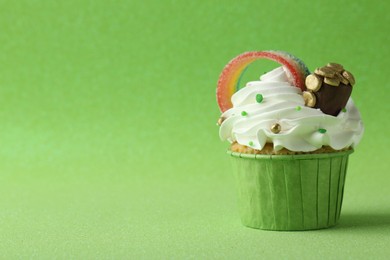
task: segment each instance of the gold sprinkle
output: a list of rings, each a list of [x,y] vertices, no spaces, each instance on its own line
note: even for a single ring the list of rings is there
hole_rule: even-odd
[[[351,86],[355,85],[355,79],[353,75],[349,72],[348,71],[344,71],[342,74],[342,76],[348,80],[351,85]]]
[[[217,125],[220,126],[221,126],[221,125],[225,119],[224,117],[220,117],[217,122]]]
[[[316,103],[316,96],[311,92],[305,91],[303,92],[303,96],[305,103],[305,105],[309,107],[314,107]]]
[[[349,84],[349,81],[345,78],[339,73],[336,73],[335,76],[339,79],[342,84],[347,85]]]
[[[337,63],[328,63],[327,66],[328,67],[332,69],[337,72],[339,72],[339,73],[343,71],[344,69],[342,65]]]
[[[323,67],[315,69],[315,74],[325,77],[329,77],[330,78],[334,77],[335,73],[335,71],[334,70],[330,68],[325,66],[326,67]]]
[[[273,124],[270,129],[273,133],[277,134],[281,131],[281,127],[280,124],[276,123],[277,124]]]
[[[325,83],[331,86],[339,86],[340,82],[339,78],[336,77],[332,78],[325,77],[324,79],[324,83]]]
[[[321,88],[322,82],[322,78],[314,74],[311,74],[307,76],[305,82],[307,89],[312,90],[310,91],[316,92]]]

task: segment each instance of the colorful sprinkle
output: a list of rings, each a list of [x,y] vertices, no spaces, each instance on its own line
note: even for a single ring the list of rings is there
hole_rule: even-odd
[[[327,130],[322,128],[321,128],[317,130],[319,131],[318,132],[323,134],[327,132]]]
[[[258,94],[257,93],[256,98],[257,103],[261,103],[263,100],[263,95],[262,94]]]
[[[295,111],[300,111],[302,109],[301,106],[297,106],[295,109],[297,110]]]
[[[250,141],[249,144],[249,146],[253,146],[254,145],[253,141]]]
[[[345,113],[346,112],[347,112],[346,108],[343,108],[341,111]]]
[[[247,116],[249,114],[245,111],[242,111],[241,114],[243,116]]]

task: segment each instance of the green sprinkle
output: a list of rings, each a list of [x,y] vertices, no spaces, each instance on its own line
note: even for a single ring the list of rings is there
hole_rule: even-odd
[[[343,107],[342,112],[345,112],[343,113],[347,112],[346,108],[344,108]]]
[[[327,130],[322,128],[318,129],[318,133],[319,132],[323,134],[327,132]]]
[[[256,98],[257,103],[261,103],[263,100],[263,95],[262,94],[258,94],[257,93]]]
[[[249,114],[245,111],[242,111],[241,114],[243,116],[247,116]]]
[[[251,146],[253,146],[254,145],[253,141],[250,141],[249,144]]]
[[[296,111],[300,111],[302,109],[301,106],[297,106],[296,109]]]

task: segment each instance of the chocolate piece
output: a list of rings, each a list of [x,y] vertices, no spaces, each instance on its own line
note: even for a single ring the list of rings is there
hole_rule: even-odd
[[[314,107],[316,104],[316,97],[313,93],[308,91],[304,91],[303,93],[303,97],[305,102],[305,105],[309,107]]]
[[[352,90],[352,86],[348,84],[348,85],[342,83],[336,88],[324,82],[321,87],[321,91],[315,93],[317,100],[316,104],[315,104],[314,108],[320,108],[323,113],[335,116],[337,116],[341,110],[345,107],[351,94]]]
[[[342,65],[335,63],[329,63],[324,67],[316,68],[315,73],[321,80],[321,87],[312,88],[311,85],[307,86],[308,91],[303,92],[303,97],[305,101],[305,105],[309,107],[318,108],[324,113],[330,115],[337,116],[343,108],[344,109],[348,101],[352,91],[352,87],[355,83],[355,80],[352,74],[344,69]]]
[[[311,74],[306,77],[305,84],[307,88],[308,89],[314,92],[318,91],[321,87],[322,83],[322,78],[314,74]]]
[[[273,124],[270,129],[273,133],[277,134],[281,131],[281,127],[280,124],[276,123],[277,124]]]

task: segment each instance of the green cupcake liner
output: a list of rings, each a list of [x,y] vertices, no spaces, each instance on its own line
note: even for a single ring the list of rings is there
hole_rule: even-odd
[[[349,155],[353,150],[322,154],[288,155],[258,155],[244,154],[227,151],[232,157],[234,171],[237,179],[239,198],[239,205],[242,223],[249,227],[268,230],[306,230],[327,228],[336,225],[339,220],[343,197],[345,179]]]

